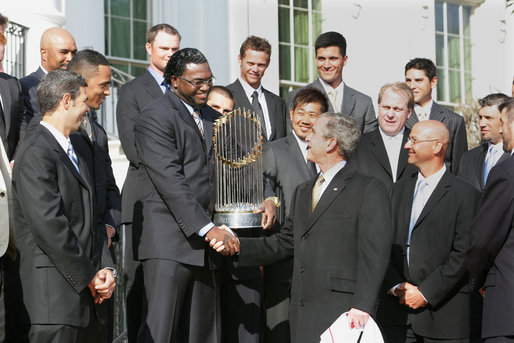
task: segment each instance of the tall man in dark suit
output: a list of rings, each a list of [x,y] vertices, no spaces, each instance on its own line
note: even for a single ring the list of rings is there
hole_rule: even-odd
[[[290,118],[293,128],[292,134],[263,146],[263,168],[265,176],[275,195],[281,199],[281,205],[279,209],[279,224],[273,229],[272,233],[278,232],[290,210],[291,199],[295,189],[298,185],[316,177],[318,172],[314,163],[307,160],[308,144],[305,139],[311,132],[313,125],[321,114],[327,111],[328,107],[327,99],[322,92],[314,88],[306,88],[298,93],[294,100],[293,107],[290,112]],[[263,275],[264,287],[263,305],[266,312],[266,327],[264,333],[264,342],[290,342],[290,331],[288,310],[290,294],[289,290],[293,268],[293,260],[291,258],[284,261],[265,266]]]
[[[362,173],[346,162],[353,152],[360,136],[360,129],[349,116],[327,113],[320,116],[306,139],[308,143],[308,159],[318,164],[321,170],[320,176],[298,186],[293,195],[288,217],[280,232],[270,237],[254,238],[239,238],[241,247],[239,265],[266,265],[290,257],[294,258],[290,309],[291,341],[300,343],[318,341],[321,334],[345,311],[349,311],[349,323],[361,328],[375,311],[379,288],[386,270],[391,243],[390,203],[385,186],[377,179]]]
[[[22,100],[20,83],[16,78],[2,72],[0,75],[0,137],[2,141],[9,160],[12,160],[19,141],[19,132],[24,113],[24,108]]]
[[[467,141],[465,123],[463,117],[453,112],[433,101],[432,96],[432,91],[437,85],[436,67],[431,60],[423,58],[416,58],[409,61],[405,67],[405,82],[410,86],[413,91],[415,101],[414,112],[408,120],[406,125],[410,130],[417,122],[430,119],[442,122],[449,129],[450,138],[445,158],[445,164],[453,174],[458,174],[458,169],[461,156],[467,149]]]
[[[414,105],[414,97],[410,88],[405,83],[399,82],[382,86],[378,98],[378,116],[379,128],[363,135],[351,160],[350,163],[356,163],[358,169],[363,171],[382,180],[390,191],[393,184],[400,179],[406,176],[410,176],[417,169],[412,165],[407,163],[408,153],[403,147],[408,139],[410,130],[405,127],[405,123],[411,115]]]
[[[87,109],[86,81],[76,73],[58,70],[50,73],[42,79],[38,92],[43,119],[36,132],[23,143],[17,156],[13,175],[15,234],[21,257],[20,271],[23,289],[24,302],[30,317],[31,324],[29,338],[31,342],[107,342],[106,337],[102,337],[102,326],[105,322],[105,309],[100,304],[111,296],[115,286],[113,263],[107,248],[105,231],[97,230],[95,209],[94,188],[88,168],[81,159],[77,158],[69,138],[70,133],[79,129]]]
[[[501,104],[510,99],[507,95],[500,93],[492,93],[483,98],[478,100],[481,108],[478,112],[482,143],[477,147],[463,154],[460,163],[458,175],[470,183],[483,193],[485,187],[485,183],[488,175],[493,166],[511,156],[503,150],[501,114],[498,108]]]
[[[449,133],[445,125],[437,121],[429,120],[415,124],[405,147],[409,152],[408,162],[418,167],[420,171],[397,182],[392,189],[392,201],[394,228],[394,237],[390,265],[384,281],[384,289],[380,302],[378,318],[387,342],[395,343],[404,342],[469,342],[469,294],[466,252],[468,245],[468,232],[479,198],[479,192],[470,185],[458,178],[448,171],[444,163],[444,158],[449,139]]]
[[[514,147],[514,99],[511,98],[500,106],[503,136],[503,149],[511,155],[507,160],[498,164],[491,170],[480,204],[478,212],[473,221],[470,232],[469,269],[472,289],[480,289],[483,296],[482,335],[486,343],[501,342],[514,342],[514,328],[511,324],[514,319],[514,266],[513,257],[514,232],[513,228],[514,206],[512,199],[514,192],[514,159],[512,155]]]
[[[262,38],[254,36],[249,36],[242,44],[238,58],[240,65],[240,74],[239,78],[227,87],[233,94],[235,98],[235,108],[245,108],[255,112],[261,121],[262,133],[265,142],[281,138],[286,135],[286,106],[284,101],[278,96],[265,89],[261,83],[262,78],[269,65],[271,56],[271,46],[268,41]]]
[[[46,30],[42,35],[40,45],[41,65],[36,71],[20,79],[26,113],[25,117],[21,130],[22,139],[27,125],[35,114],[40,113],[37,95],[37,88],[43,76],[51,71],[59,69],[66,69],[69,62],[73,57],[77,50],[74,38],[67,30],[57,27],[53,27]]]
[[[212,145],[213,123],[219,114],[205,104],[214,79],[206,58],[198,49],[187,48],[176,52],[168,62],[164,75],[166,82],[174,89],[145,107],[135,125],[135,138],[137,150],[141,159],[138,183],[142,209],[141,223],[134,223],[134,231],[141,230],[141,238],[138,248],[138,258],[142,260],[148,312],[145,322],[140,331],[140,342],[218,342],[220,338],[219,325],[219,303],[217,262],[204,240],[214,238],[225,240],[232,251],[232,235],[222,228],[214,226],[210,219],[215,200],[214,154]]]
[[[129,342],[135,342],[144,312],[144,287],[142,267],[133,252],[137,250],[137,242],[133,242],[132,227],[133,218],[138,189],[137,182],[137,174],[141,163],[136,148],[134,136],[134,125],[144,107],[164,94],[167,88],[165,83],[163,74],[167,63],[173,53],[179,50],[181,37],[178,31],[173,27],[167,24],[158,24],[149,29],[146,34],[146,50],[150,59],[150,64],[146,72],[121,87],[116,108],[119,137],[124,153],[129,161],[129,165],[122,192],[122,219],[124,234],[125,258],[123,276],[125,294],[128,337]]]
[[[340,34],[336,32],[325,32],[318,37],[315,43],[316,57],[316,62],[319,78],[310,84],[289,93],[287,100],[287,109],[291,109],[293,100],[299,90],[308,87],[316,88],[323,92],[329,101],[329,112],[337,112],[347,114],[355,120],[362,133],[366,133],[374,130],[377,126],[377,121],[371,98],[368,96],[346,85],[343,81],[343,69],[349,59],[346,53],[347,46],[345,38]]]

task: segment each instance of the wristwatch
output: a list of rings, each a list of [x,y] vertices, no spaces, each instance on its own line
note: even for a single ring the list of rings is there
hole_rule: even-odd
[[[278,197],[269,197],[265,199],[265,201],[270,200],[273,202],[276,208],[280,207],[280,201]]]

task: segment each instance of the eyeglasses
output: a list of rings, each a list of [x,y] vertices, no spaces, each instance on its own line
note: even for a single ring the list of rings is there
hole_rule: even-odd
[[[412,145],[416,145],[417,143],[430,142],[440,141],[442,139],[434,139],[418,140],[415,138],[413,138],[409,137],[407,141],[408,143],[409,141]]]
[[[207,84],[212,86],[215,81],[215,77],[213,75],[211,78],[204,80],[190,80],[177,76],[178,78],[187,82],[196,88],[199,88]]]

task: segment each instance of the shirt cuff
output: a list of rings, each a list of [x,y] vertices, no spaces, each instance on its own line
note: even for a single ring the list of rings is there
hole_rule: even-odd
[[[401,284],[396,284],[398,285],[393,286],[389,291],[392,295],[396,296],[395,291]]]
[[[198,233],[199,236],[204,237],[207,233],[209,231],[215,226],[211,221],[210,223],[201,228]]]

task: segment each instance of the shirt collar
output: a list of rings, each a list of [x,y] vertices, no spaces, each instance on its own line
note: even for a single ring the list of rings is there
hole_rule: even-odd
[[[342,95],[342,93],[344,89],[344,81],[343,81],[335,88],[334,88],[331,86],[326,82],[323,79],[319,78],[319,80],[324,88],[326,93],[329,94],[330,91],[335,89],[335,90],[339,93],[340,91]]]
[[[382,137],[385,142],[386,139],[393,140],[400,140],[400,142],[403,138],[405,127],[398,133],[396,135],[392,136],[391,136],[384,132],[380,126],[379,125],[379,130]]]
[[[348,161],[344,160],[340,162],[339,162],[330,168],[327,172],[323,173],[322,174],[324,178],[324,182],[328,185],[339,171],[344,168],[347,162]]]
[[[149,66],[147,69],[148,71],[156,81],[159,84],[157,85],[161,85],[164,80],[164,76],[160,74],[154,70]]]
[[[40,63],[40,67],[45,74],[45,75],[49,73],[48,72]]]
[[[238,79],[242,86],[248,98],[251,98],[254,91],[257,91],[259,97],[261,96],[262,92],[262,83],[259,85],[257,89],[255,89],[251,86],[244,80],[239,76]]]
[[[488,151],[492,146],[492,150],[496,150],[498,152],[503,152],[503,141],[500,141],[500,142],[496,144],[488,143]]]
[[[52,135],[57,141],[64,151],[65,152],[69,151],[68,150],[69,143],[68,138],[67,138],[59,131],[53,126],[45,121],[41,121],[40,124],[49,130]]]
[[[191,115],[194,111],[194,108],[185,102],[181,99],[180,99],[183,104],[185,105]]]
[[[427,114],[428,115],[430,115],[432,106],[433,104],[433,99],[431,99],[429,103],[422,107],[420,105],[416,104],[414,105],[414,109],[416,113],[423,112]]]
[[[425,179],[421,173],[422,172],[418,172],[418,176],[417,183],[421,180],[425,180],[429,187],[433,190],[437,185],[446,171],[446,165],[443,164],[442,168],[440,170],[426,178]]]

